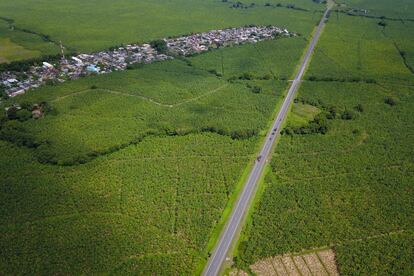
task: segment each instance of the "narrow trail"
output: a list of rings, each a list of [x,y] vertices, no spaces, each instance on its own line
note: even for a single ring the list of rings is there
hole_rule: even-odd
[[[300,255],[304,253],[317,251],[322,250],[328,248],[332,248],[336,246],[341,246],[354,242],[361,242],[374,239],[388,236],[393,235],[401,234],[407,232],[414,231],[411,229],[402,229],[398,230],[394,230],[389,232],[377,234],[359,238],[345,240],[336,242],[323,246],[306,249],[303,249],[303,250],[299,252],[289,253],[288,254],[296,255]]]
[[[173,104],[168,104],[159,102],[149,97],[144,96],[140,95],[131,94],[120,91],[105,88],[89,89],[91,88],[80,90],[70,94],[58,97],[50,102],[57,102],[64,99],[81,94],[95,90],[108,93],[115,95],[138,98],[149,102],[155,105],[167,108],[172,108],[176,107],[195,101],[213,94],[223,89],[230,84],[225,84],[219,87],[208,91],[202,94],[195,97],[184,100],[184,101]]]

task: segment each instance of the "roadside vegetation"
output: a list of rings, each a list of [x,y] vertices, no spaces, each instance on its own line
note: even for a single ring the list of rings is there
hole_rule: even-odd
[[[7,274],[98,273],[132,273],[153,274],[162,271],[169,275],[188,275],[202,267],[208,257],[206,248],[210,237],[245,168],[255,157],[255,150],[269,119],[288,84],[285,79],[291,74],[305,46],[301,39],[265,41],[253,47],[247,45],[217,50],[197,56],[138,66],[122,72],[89,77],[60,84],[51,84],[17,97],[4,100],[0,108],[13,107],[3,116],[0,129],[1,173],[1,231],[0,245],[8,250],[1,253],[1,271]],[[47,104],[48,110],[37,119],[33,118],[33,105]],[[285,46],[291,47],[286,58]],[[218,74],[224,66],[224,74]]]
[[[298,97],[311,101],[320,101],[330,105],[337,105],[343,108],[351,108],[362,104],[363,110],[355,120],[334,120],[329,123],[329,130],[324,134],[282,136],[271,163],[271,170],[266,177],[265,182],[266,188],[253,216],[249,228],[245,230],[244,241],[240,243],[238,261],[250,264],[265,257],[343,243],[349,240],[362,239],[381,234],[403,230],[411,231],[414,221],[412,203],[414,192],[411,184],[413,167],[411,142],[413,123],[410,111],[413,107],[414,100],[409,88],[402,86],[387,86],[400,101],[398,105],[390,106],[384,102],[384,94],[390,93],[379,89],[374,84],[350,84],[304,83]],[[375,263],[369,263],[374,270]]]
[[[237,139],[246,139],[257,135],[266,125],[268,119],[277,101],[287,84],[282,81],[266,80],[260,81],[261,93],[255,93],[243,83],[230,83],[204,70],[190,67],[181,61],[170,61],[146,66],[140,69],[89,78],[56,86],[49,86],[10,101],[16,101],[20,104],[26,102],[32,103],[49,102],[56,112],[39,120],[17,120],[5,122],[1,132],[6,136],[10,135],[9,131],[18,131],[21,135],[33,137],[32,142],[34,154],[40,162],[59,165],[74,165],[87,162],[101,155],[106,155],[130,145],[139,143],[143,138],[150,136],[180,136],[195,133],[211,132]]]
[[[412,231],[414,223],[412,199],[414,195],[413,182],[412,142],[414,123],[410,110],[414,109],[412,61],[413,25],[409,20],[390,20],[396,10],[400,10],[403,1],[396,1],[396,6],[391,9],[378,9],[390,5],[388,1],[367,1],[343,1],[385,16],[379,18],[359,15],[355,16],[339,12],[332,12],[328,23],[319,43],[303,84],[295,101],[270,165],[271,169],[266,175],[264,191],[243,234],[237,251],[236,266],[246,270],[252,269],[251,265],[260,260],[264,261],[269,257],[284,254],[294,254],[319,248],[332,247],[336,253],[339,272],[344,275],[413,275]],[[405,10],[403,18],[410,18],[409,10]]]
[[[53,83],[15,98],[9,98],[0,90],[0,168],[0,248],[0,274],[142,274],[191,275],[198,272],[208,257],[207,246],[217,226],[242,174],[256,157],[256,150],[283,95],[324,7],[324,1],[300,0],[208,1],[132,1],[48,1],[3,0],[0,6],[0,70],[29,67],[30,63],[59,58],[59,42],[63,43],[66,52],[91,52],[133,42],[151,42],[160,52],[166,49],[160,38],[248,24],[281,26],[299,34],[295,37],[209,51],[205,54],[146,65],[133,65],[126,71],[84,78],[62,84]],[[401,9],[412,5],[399,0],[391,8],[387,0],[341,0],[346,6],[331,15],[288,119],[264,180],[264,185],[238,247],[235,265],[244,269],[264,258],[329,247],[335,251],[338,270],[346,275],[377,274],[412,274],[414,209],[413,165],[414,55],[412,9]],[[370,17],[360,13],[365,7],[370,7]],[[349,7],[355,7],[358,11],[349,12]]]

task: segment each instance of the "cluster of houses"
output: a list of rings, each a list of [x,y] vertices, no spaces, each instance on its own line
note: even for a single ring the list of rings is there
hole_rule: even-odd
[[[169,50],[177,54],[184,55],[191,55],[209,50],[209,49],[241,44],[248,43],[255,43],[263,40],[270,39],[283,35],[290,36],[291,34],[285,29],[281,29],[277,27],[273,26],[260,27],[256,26],[252,26],[250,27],[231,28],[222,30],[215,30],[203,33],[180,37],[166,40]]]
[[[36,88],[45,83],[50,82],[62,82],[75,79],[92,74],[101,74],[124,70],[131,64],[140,63],[151,63],[169,59],[173,59],[173,55],[182,55],[187,56],[207,51],[211,49],[216,48],[247,43],[254,43],[268,39],[272,39],[278,36],[289,36],[296,35],[289,33],[286,29],[282,29],[272,26],[252,26],[248,27],[232,28],[220,30],[215,30],[203,33],[168,39],[164,39],[167,49],[166,53],[162,53],[153,48],[150,44],[132,44],[120,47],[113,50],[103,51],[90,54],[82,54],[68,58],[62,57],[61,61],[54,64],[43,62],[42,66],[32,66],[30,70],[26,72],[6,72],[0,73],[0,83],[6,88],[6,92],[11,96],[15,96],[21,94],[30,89]]]

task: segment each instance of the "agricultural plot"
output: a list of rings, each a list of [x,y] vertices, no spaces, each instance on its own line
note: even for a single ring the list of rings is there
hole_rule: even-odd
[[[307,77],[318,80],[359,81],[369,82],[392,81],[404,81],[412,79],[413,74],[404,62],[400,50],[405,51],[411,59],[411,52],[410,48],[411,42],[406,41],[411,39],[409,35],[413,28],[411,23],[404,24],[400,22],[392,22],[384,28],[378,24],[381,20],[361,17],[354,17],[345,15],[340,13],[336,14],[333,12],[326,27],[326,31],[319,44],[315,52],[315,58],[316,62],[311,63]]]
[[[402,61],[408,70],[414,75],[414,42],[412,38],[414,35],[414,22],[404,22],[404,23],[396,21],[386,21],[388,22],[387,26],[383,30],[384,35],[390,39],[393,43],[400,55]]]
[[[40,161],[48,163],[66,165],[84,163],[99,155],[106,154],[129,145],[138,143],[145,137],[153,135],[182,135],[198,132],[214,132],[236,138],[252,137],[264,129],[277,101],[287,86],[287,81],[279,80],[274,74],[289,76],[293,70],[293,64],[301,55],[301,47],[292,47],[287,58],[280,58],[286,45],[294,45],[285,39],[260,43],[254,47],[247,45],[219,50],[183,60],[175,60],[146,65],[138,69],[81,79],[56,86],[47,86],[35,91],[27,93],[15,100],[21,103],[30,103],[49,102],[53,107],[56,114],[37,121],[31,120],[18,124],[26,133],[30,133],[39,146],[34,150]],[[224,65],[226,71],[223,77],[218,77],[216,70]],[[293,40],[301,44],[301,40]],[[224,56],[224,60],[216,58]],[[241,66],[247,63],[251,66]],[[276,61],[272,67],[272,60]]]
[[[352,240],[368,239],[373,236],[401,231],[412,231],[414,223],[414,212],[412,199],[414,195],[413,182],[414,165],[412,160],[413,152],[414,123],[410,112],[414,107],[413,88],[405,84],[399,85],[387,83],[373,84],[327,82],[305,82],[302,87],[299,96],[305,102],[326,107],[325,112],[336,110],[336,117],[328,120],[328,129],[326,134],[296,134],[282,136],[271,163],[271,170],[265,178],[265,188],[261,199],[257,205],[239,247],[238,258],[240,264],[252,264],[263,258],[320,247],[342,244]],[[384,261],[383,268],[389,271],[397,271],[402,267],[390,258]],[[361,268],[356,265],[345,268],[348,274],[358,275]],[[375,271],[376,262],[374,258],[365,262],[367,271]],[[351,251],[344,250],[347,254],[347,266],[353,261]],[[392,98],[399,102],[390,104],[387,98]],[[341,115],[346,112],[354,115],[350,117]],[[412,251],[405,251],[412,260]],[[399,250],[396,246],[393,254]],[[380,252],[373,252],[373,257]]]
[[[414,233],[411,231],[406,231],[383,236],[376,237],[362,241],[356,241],[336,247],[337,257],[337,261],[341,269],[342,275],[412,275],[414,271],[413,257],[414,239]]]
[[[138,143],[142,138],[153,135],[183,135],[193,132],[214,132],[234,137],[250,137],[258,133],[260,129],[264,128],[278,98],[287,84],[280,83],[275,91],[270,81],[262,82],[263,92],[255,95],[245,84],[237,84],[229,85],[217,80],[211,89],[202,91],[205,95],[201,94],[174,104],[160,102],[148,97],[131,93],[103,88],[82,90],[71,96],[59,97],[52,101],[57,115],[46,117],[42,120],[36,121],[30,120],[20,124],[39,141],[45,141],[35,150],[40,160],[53,163],[64,164],[82,163],[97,155],[104,154],[133,143]],[[154,84],[154,90],[158,85]]]
[[[108,156],[99,158],[85,165],[67,168],[39,164],[29,150],[1,142],[1,168],[0,193],[1,211],[0,244],[2,248],[0,267],[3,274],[55,274],[135,273],[152,274],[160,272],[166,274],[190,274],[201,259],[208,237],[241,173],[250,158],[256,139],[236,140],[215,134],[199,134],[182,137],[169,137],[145,139],[140,145],[130,147]]]
[[[404,20],[405,19],[414,19],[414,2],[407,0],[395,0],[391,2],[386,0],[341,0],[337,2],[347,5],[346,7],[357,9],[363,9],[368,11],[367,16],[385,16],[391,18]]]
[[[214,29],[241,26],[248,24],[269,25],[276,25],[305,35],[309,34],[312,28],[320,16],[320,12],[314,13],[314,9],[321,9],[321,5],[315,4],[311,1],[297,0],[298,5],[308,2],[307,6],[310,10],[305,12],[292,9],[280,8],[269,8],[262,6],[252,9],[229,9],[229,4],[214,0],[202,1],[192,1],[180,0],[168,1],[164,0],[156,1],[145,0],[137,1],[131,0],[113,1],[109,0],[101,1],[95,0],[86,2],[79,0],[67,2],[61,0],[57,1],[45,0],[29,3],[23,0],[5,0],[0,3],[0,16],[14,21],[18,27],[47,35],[54,41],[61,41],[68,49],[80,52],[92,52],[124,43],[143,42],[170,36],[177,36],[193,32],[197,33]]]
[[[20,59],[30,58],[35,56],[37,54],[34,52],[26,49],[12,42],[11,42],[9,38],[3,38],[5,39],[0,39],[0,63],[4,63]]]
[[[226,48],[219,51],[214,51],[201,55],[195,57],[190,60],[195,67],[222,74],[225,79],[243,77],[243,73],[250,73],[246,78],[257,79],[268,79],[275,78],[281,80],[286,80],[290,78],[295,68],[297,61],[306,45],[306,41],[301,37],[294,37],[265,41],[258,44],[250,44],[242,47]]]
[[[261,276],[262,275],[273,275],[286,276],[303,275],[307,276],[314,275],[336,276],[339,275],[335,259],[336,258],[335,253],[332,249],[324,249],[322,250],[318,250],[314,252],[304,254],[288,255],[280,255],[262,260],[252,265],[251,268],[255,275]]]
[[[0,247],[8,249],[1,252],[0,271],[6,274],[94,274],[98,273],[188,275],[201,269],[207,256],[207,243],[245,167],[254,157],[256,146],[288,82],[274,77],[269,70],[273,68],[281,75],[290,76],[294,67],[291,63],[300,58],[303,49],[294,46],[283,39],[256,45],[267,49],[263,54],[248,45],[212,51],[200,56],[145,65],[132,70],[84,78],[57,85],[49,85],[4,102],[3,107],[17,101],[23,106],[46,101],[53,110],[39,120],[9,120],[1,126],[0,158],[1,176]],[[217,65],[209,59],[221,55],[220,50],[227,59]],[[220,68],[223,63],[227,70],[222,77],[211,69]],[[291,48],[289,58],[279,58],[288,44]],[[237,68],[237,62],[245,59],[251,66]],[[18,143],[14,135],[19,135],[31,143]]]
[[[45,41],[40,37],[38,35],[25,32],[18,30],[10,30],[8,23],[0,18],[0,63],[6,62],[10,62],[20,60],[34,58],[43,55],[52,55],[58,53],[59,49],[56,45],[50,42]]]
[[[277,8],[281,9],[285,8],[294,10],[299,11],[323,11],[325,7],[322,3],[318,3],[317,1],[309,0],[259,0],[251,1],[245,0],[237,1],[233,1],[227,0],[229,1],[221,1],[226,4],[232,8],[238,8],[251,9],[260,7],[264,6],[268,8]],[[243,5],[236,5],[240,3]]]

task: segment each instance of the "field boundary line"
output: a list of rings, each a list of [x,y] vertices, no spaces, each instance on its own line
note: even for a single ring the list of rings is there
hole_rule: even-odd
[[[169,108],[173,108],[187,103],[192,102],[197,100],[215,93],[219,91],[228,86],[230,85],[228,83],[208,91],[197,96],[192,98],[187,99],[177,103],[171,104],[162,103],[155,100],[147,96],[131,94],[107,88],[98,88],[94,89],[90,88],[80,90],[76,92],[66,95],[58,97],[50,101],[52,102],[56,102],[65,99],[69,97],[74,96],[88,92],[93,90],[106,92],[111,94],[124,96],[129,97],[134,97],[142,99],[159,106]]]
[[[325,250],[329,248],[333,248],[337,246],[341,246],[354,242],[360,242],[369,240],[388,236],[393,235],[401,234],[407,232],[414,231],[414,229],[400,229],[402,230],[397,230],[379,234],[377,234],[365,237],[352,239],[345,240],[336,242],[337,243],[331,243],[323,246],[306,249],[304,249],[301,251],[290,253],[289,252],[285,253],[294,256],[301,256],[305,254],[316,253]]]
[[[174,107],[182,105],[190,102],[195,101],[199,99],[210,95],[215,93],[228,86],[230,85],[228,83],[202,94],[193,98],[188,99],[176,104],[173,104],[172,107]]]
[[[309,180],[326,179],[339,176],[356,175],[361,173],[374,172],[378,170],[393,170],[398,169],[404,166],[403,164],[399,164],[397,165],[385,165],[382,167],[375,167],[357,171],[346,172],[316,176],[311,176],[300,178],[295,178],[283,177],[287,175],[286,174],[282,176],[278,174],[277,176],[289,182],[296,182]]]
[[[85,89],[79,90],[75,92],[65,95],[57,97],[50,101],[52,102],[56,102],[67,98],[73,96],[84,93],[92,89],[88,88],[87,88]]]
[[[169,108],[173,107],[173,105],[161,103],[154,100],[152,98],[141,95],[136,95],[123,92],[115,90],[104,88],[98,88],[97,90],[103,91],[111,94],[124,96],[129,97],[134,97],[142,99],[150,102],[156,105]]]

